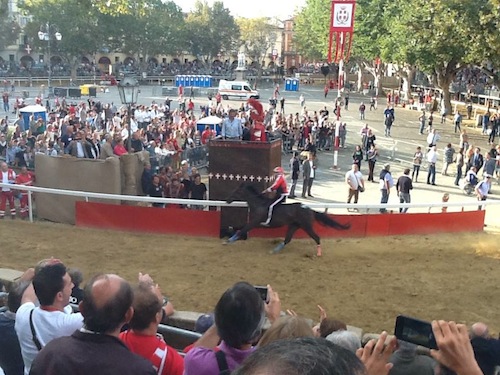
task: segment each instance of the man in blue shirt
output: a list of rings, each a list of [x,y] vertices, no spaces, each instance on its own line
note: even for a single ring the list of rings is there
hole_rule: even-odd
[[[227,118],[223,121],[222,128],[221,132],[223,139],[236,140],[241,140],[243,131],[242,130],[241,120],[235,117],[236,113],[236,109],[230,109]]]

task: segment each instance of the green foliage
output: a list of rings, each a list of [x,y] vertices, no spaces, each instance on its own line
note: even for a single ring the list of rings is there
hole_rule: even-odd
[[[187,35],[189,35],[187,49],[195,56],[201,57],[208,60],[222,51],[231,51],[235,49],[239,36],[239,29],[234,19],[229,10],[225,8],[222,1],[215,1],[211,7],[206,1],[197,0],[194,11],[188,15],[186,22]]]
[[[352,55],[362,60],[372,62],[378,57],[383,57],[383,40],[388,32],[387,19],[393,19],[390,14],[391,12],[389,6],[391,2],[388,0],[358,0],[355,12],[355,27],[353,43]]]
[[[254,18],[250,19],[244,18],[238,18],[236,21],[240,31],[240,44],[245,46],[247,56],[260,64],[269,49],[275,44],[277,37],[277,27],[271,24],[270,18]]]
[[[306,4],[294,19],[295,24],[294,28],[295,32],[294,39],[297,45],[297,49],[306,59],[313,60],[319,60],[326,59],[328,51],[328,46],[330,15],[331,0],[306,0]]]
[[[3,49],[7,46],[14,44],[19,35],[20,31],[20,28],[16,21],[8,16],[8,0],[1,0],[0,3],[0,49]]]
[[[103,15],[106,19],[107,35],[110,36],[108,42],[113,48],[129,54],[138,55],[142,55],[147,62],[147,57],[163,54],[167,54],[176,55],[183,51],[185,36],[185,23],[183,14],[180,8],[172,1],[150,0],[145,8],[138,9],[136,14]]]
[[[102,45],[104,41],[104,36],[99,30],[100,24],[99,14],[92,5],[90,1],[80,0],[26,0],[21,5],[23,10],[28,14],[32,16],[32,21],[25,26],[25,33],[28,37],[30,44],[42,51],[46,50],[48,46],[47,41],[40,41],[38,37],[38,33],[43,27],[43,32],[47,23],[50,25],[51,49],[53,55],[58,54],[70,61],[74,58],[78,58],[85,54],[91,54],[98,50]],[[57,31],[62,35],[62,41],[56,41],[54,36]]]
[[[91,1],[92,5],[95,9],[101,13],[113,16],[126,15],[135,15],[139,14],[143,15],[149,1],[143,0],[136,0],[132,1],[126,0],[86,0]]]

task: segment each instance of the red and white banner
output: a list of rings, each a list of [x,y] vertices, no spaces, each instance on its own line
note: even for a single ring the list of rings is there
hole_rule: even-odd
[[[353,31],[354,27],[354,19],[355,1],[332,1],[332,21],[331,28],[334,32],[347,31],[345,32]]]
[[[354,17],[356,4],[355,0],[333,0],[331,7],[331,17],[329,33],[329,39],[328,62],[337,62],[340,60],[347,60],[350,54],[354,29]],[[333,54],[333,47],[335,43],[335,54]]]

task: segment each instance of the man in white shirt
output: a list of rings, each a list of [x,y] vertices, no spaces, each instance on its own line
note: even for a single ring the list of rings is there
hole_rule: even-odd
[[[428,135],[427,138],[427,142],[430,148],[431,147],[436,146],[437,142],[440,140],[440,136],[436,130],[437,129],[432,129]]]
[[[13,220],[16,216],[16,210],[14,202],[14,194],[12,190],[8,187],[0,187],[0,219],[3,219],[5,215],[6,205],[9,201],[10,213]],[[0,166],[1,174],[1,179],[0,181],[4,184],[15,184],[16,174],[13,170],[9,168],[6,162],[1,162]]]
[[[58,259],[51,259],[40,262],[37,266],[33,280],[24,293],[22,298],[21,305],[16,314],[15,328],[21,348],[25,368],[24,373],[28,375],[33,361],[40,350],[52,340],[59,337],[68,336],[83,326],[83,318],[80,313],[68,314],[64,308],[68,306],[73,284],[65,266]],[[38,299],[40,307],[34,306]]]
[[[478,201],[486,201],[489,190],[490,192],[491,186],[491,181],[492,175],[486,173],[485,172],[483,181],[479,182],[475,187],[475,191]],[[478,205],[478,210],[482,210],[482,205]]]
[[[427,155],[427,160],[429,164],[428,170],[427,183],[428,184],[437,185],[435,184],[436,170],[436,163],[438,158],[438,154],[436,150],[436,146],[432,146],[429,151]]]
[[[358,164],[353,163],[350,171],[345,174],[345,181],[348,186],[348,196],[347,203],[351,203],[352,196],[354,198],[354,204],[358,203],[359,192],[364,190],[364,180],[362,174],[359,170]]]

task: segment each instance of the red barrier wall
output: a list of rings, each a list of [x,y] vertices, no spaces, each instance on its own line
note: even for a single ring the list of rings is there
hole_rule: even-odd
[[[341,224],[350,223],[352,228],[345,231],[341,231],[323,226],[315,222],[314,228],[320,237],[364,237],[398,235],[429,234],[438,233],[473,232],[482,231],[484,226],[485,211],[466,211],[462,212],[438,213],[427,214],[423,213],[393,214],[345,215],[329,215]],[[285,235],[286,228],[268,229],[258,228],[249,234],[256,237],[275,238]],[[299,229],[294,237],[299,238],[308,238],[308,234]]]
[[[144,232],[183,234],[194,236],[219,237],[220,229],[220,211],[198,211],[173,208],[163,209],[147,207],[116,205],[98,203],[76,202],[76,226]],[[485,211],[466,211],[462,212],[436,213],[427,214],[425,213],[352,215],[329,215],[341,224],[350,223],[352,227],[348,230],[341,231],[326,227],[316,223],[314,228],[320,237],[360,237],[444,233],[450,233],[466,231],[471,232],[482,231],[484,226]],[[273,229],[258,228],[250,232],[250,236],[266,238],[276,238],[283,237],[286,231],[285,227]],[[307,234],[299,229],[294,237],[299,238],[308,238]]]
[[[80,226],[104,229],[113,229],[140,232],[183,234],[194,236],[215,237],[219,237],[220,227],[220,212],[214,211],[199,211],[176,208],[161,209],[161,208],[105,204],[98,203],[76,202],[76,225]]]

